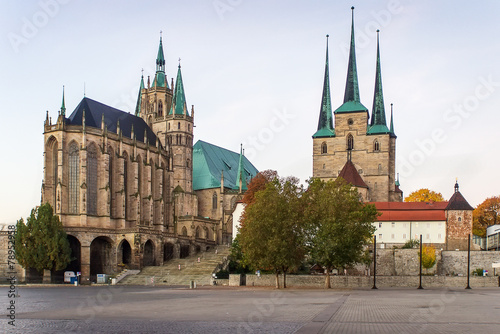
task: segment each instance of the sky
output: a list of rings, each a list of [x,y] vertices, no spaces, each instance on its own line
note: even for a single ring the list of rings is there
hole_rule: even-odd
[[[330,82],[333,110],[342,104],[346,77],[351,18],[351,6],[355,6],[356,53],[361,102],[372,110],[376,57],[376,30],[380,28],[380,47],[383,89],[387,119],[393,102],[395,131],[397,136],[397,170],[405,196],[416,189],[427,188],[442,193],[445,199],[451,198],[456,177],[463,195],[474,207],[488,197],[500,195],[500,180],[496,175],[500,164],[498,123],[500,108],[500,3],[496,1],[426,1],[404,0],[376,1],[271,1],[251,0],[123,1],[67,0],[15,1],[0,0],[0,103],[3,128],[0,134],[1,171],[0,186],[0,223],[9,224],[29,215],[31,209],[40,203],[43,166],[43,124],[47,110],[55,123],[60,106],[64,84],[67,113],[71,113],[84,96],[128,112],[134,111],[142,69],[145,77],[154,75],[159,39],[162,30],[168,82],[175,76],[180,60],[187,103],[195,107],[195,137],[237,152],[242,142],[246,155],[259,170],[275,169],[283,176],[294,175],[304,181],[312,175],[312,136],[316,130],[320,111],[325,59],[326,34],[329,34]]]

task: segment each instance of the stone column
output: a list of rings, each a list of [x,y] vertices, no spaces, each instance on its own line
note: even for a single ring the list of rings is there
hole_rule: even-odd
[[[81,272],[80,282],[83,283],[89,282],[90,276],[90,245],[86,246],[82,245],[81,248],[80,252]]]

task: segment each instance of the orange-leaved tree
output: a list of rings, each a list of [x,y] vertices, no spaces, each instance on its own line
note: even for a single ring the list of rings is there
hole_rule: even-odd
[[[473,234],[483,237],[487,236],[486,235],[486,230],[487,226],[491,225],[495,225],[500,223],[500,196],[495,196],[486,199],[480,204],[476,208],[473,212]]]
[[[247,186],[247,190],[242,199],[242,201],[246,206],[255,202],[255,194],[259,191],[265,189],[267,183],[275,179],[279,178],[277,171],[271,170],[264,170],[266,171],[259,172],[256,176],[252,178],[250,182]]]
[[[405,202],[440,202],[444,201],[443,197],[441,193],[435,192],[426,188],[422,188],[411,193],[406,197],[405,198]]]

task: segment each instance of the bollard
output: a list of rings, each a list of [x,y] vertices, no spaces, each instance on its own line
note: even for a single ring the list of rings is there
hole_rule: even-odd
[[[194,281],[190,281],[190,289],[193,289],[194,287]]]

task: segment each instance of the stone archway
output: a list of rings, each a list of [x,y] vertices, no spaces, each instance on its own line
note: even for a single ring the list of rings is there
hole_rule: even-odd
[[[188,245],[180,245],[180,258],[185,258],[189,256],[190,254],[190,246]]]
[[[113,251],[112,242],[109,238],[100,236],[94,239],[90,246],[90,277],[92,281],[96,281],[96,274],[112,274],[114,270],[113,269]]]
[[[81,272],[81,246],[80,242],[76,237],[71,235],[67,235],[67,239],[71,250],[70,258],[72,259],[70,263],[63,270],[57,271],[52,271],[51,278],[53,283],[64,283],[64,271],[72,271],[76,274],[77,272]]]
[[[167,261],[168,261],[174,258],[174,244],[170,243],[165,243],[164,246],[164,262]]]
[[[120,244],[118,248],[118,257],[117,259],[118,263],[121,263],[125,265],[130,266],[130,265],[132,261],[132,250],[130,245],[128,241],[124,239]]]
[[[147,240],[144,246],[143,261],[143,265],[146,266],[152,266],[155,264],[154,247],[153,243],[151,240]]]

